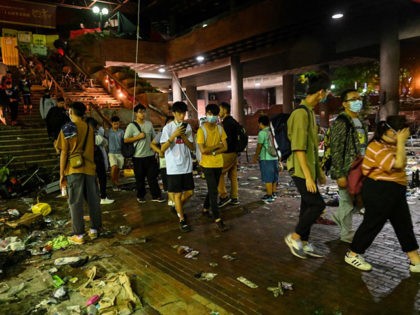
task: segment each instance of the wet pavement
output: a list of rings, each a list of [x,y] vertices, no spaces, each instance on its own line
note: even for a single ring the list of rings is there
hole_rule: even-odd
[[[364,256],[374,267],[368,274],[355,269],[343,262],[347,244],[339,241],[338,226],[315,224],[310,237],[326,257],[302,260],[291,255],[282,238],[294,228],[297,221],[300,200],[287,172],[283,172],[280,179],[279,197],[273,204],[266,204],[259,200],[264,194],[257,165],[247,163],[243,154],[239,172],[240,205],[230,205],[222,208],[222,216],[231,229],[223,233],[216,230],[214,224],[200,214],[206,188],[205,180],[197,177],[195,194],[186,206],[186,215],[194,231],[187,233],[180,232],[177,218],[166,205],[149,201],[141,205],[137,203],[134,191],[109,192],[109,198],[116,199],[114,204],[102,206],[104,225],[107,230],[115,233],[79,246],[73,246],[45,255],[21,257],[3,270],[0,281],[13,288],[24,282],[26,287],[6,300],[6,293],[0,293],[0,314],[30,314],[38,303],[49,298],[54,290],[49,271],[53,266],[55,258],[74,256],[90,257],[89,261],[82,267],[59,266],[55,274],[66,280],[77,277],[77,283],[67,283],[69,299],[52,304],[44,308],[48,314],[78,314],[67,310],[68,306],[85,305],[87,298],[80,294],[80,286],[89,279],[90,272],[95,265],[99,277],[111,273],[124,272],[129,274],[133,291],[139,296],[144,307],[138,309],[134,314],[364,314],[418,314],[420,309],[419,275],[409,274],[408,261],[401,249],[391,226],[388,223]],[[59,192],[44,197],[41,201],[50,203],[53,210],[46,225],[39,228],[46,232],[45,241],[70,231],[69,216],[65,199],[55,197]],[[420,203],[415,189],[409,198],[416,235],[419,235]],[[28,210],[30,199],[12,201],[0,200],[0,210],[15,208],[22,213]],[[35,227],[13,230],[0,224],[2,235],[13,235],[23,238]],[[321,189],[327,201],[333,203],[335,197],[333,184]],[[200,253],[191,258],[186,258],[187,251],[180,246],[186,246]],[[286,282],[282,295],[275,297],[274,291],[279,292],[279,282]],[[354,214],[354,227],[361,223],[362,214]],[[335,207],[328,207],[325,214],[328,219]],[[248,282],[239,282],[238,277],[244,277]],[[43,314],[40,306],[35,314]],[[130,231],[120,226],[130,226]],[[416,168],[414,161],[410,167]]]

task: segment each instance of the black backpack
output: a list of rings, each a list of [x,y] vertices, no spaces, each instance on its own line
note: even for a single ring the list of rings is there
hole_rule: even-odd
[[[134,143],[135,142],[129,143],[125,143],[123,139],[122,143],[121,148],[121,154],[122,154],[124,158],[131,158],[133,157],[137,146],[139,142],[138,140],[135,146]],[[133,123],[138,129],[140,133],[142,132],[140,127],[137,122],[133,122]]]
[[[246,148],[248,144],[248,135],[246,130],[243,126],[238,123],[237,124],[237,140],[235,143],[235,151],[239,153],[239,152],[243,152]]]
[[[278,148],[277,148],[281,153],[281,161],[286,161],[289,156],[292,154],[290,138],[289,140],[288,135],[288,131],[287,122],[291,114],[285,113],[280,113],[272,118],[271,121],[272,129],[274,133],[274,137],[276,141]],[[300,105],[293,110],[303,108],[308,111],[305,106]],[[309,111],[308,114],[309,116]]]

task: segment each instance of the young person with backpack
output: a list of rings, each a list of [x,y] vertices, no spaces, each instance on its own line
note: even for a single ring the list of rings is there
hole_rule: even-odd
[[[309,237],[311,228],[326,206],[317,186],[317,181],[321,184],[326,184],[326,179],[325,175],[321,169],[318,156],[318,130],[313,109],[317,104],[326,100],[330,84],[330,80],[326,74],[315,74],[308,77],[307,96],[301,101],[301,105],[293,111],[287,123],[288,129],[288,136],[290,140],[292,152],[287,161],[287,167],[298,190],[301,196],[300,212],[299,219],[294,231],[285,237],[285,242],[292,254],[300,258],[305,259],[309,256],[314,257],[323,257],[309,241]]]
[[[218,193],[217,189],[223,167],[223,158],[222,153],[226,151],[227,147],[227,136],[223,128],[217,125],[219,111],[219,107],[215,104],[208,104],[206,107],[206,122],[197,130],[197,139],[196,139],[201,155],[201,159],[200,164],[203,170],[207,184],[208,191],[203,206],[203,214],[208,215],[210,214],[209,210],[211,210],[214,222],[219,230],[223,232],[228,230],[228,228],[224,223],[220,216],[219,208],[217,200]]]
[[[340,228],[340,239],[344,242],[351,243],[354,233],[352,226],[353,211],[355,207],[355,196],[350,195],[347,189],[347,178],[350,169],[354,161],[365,154],[367,143],[367,128],[359,118],[360,112],[363,106],[363,103],[360,94],[354,89],[345,90],[341,95],[341,100],[344,111],[337,116],[330,129],[330,142],[329,144],[331,156],[331,178],[336,180],[339,190],[339,206],[336,213],[332,215],[332,219]]]
[[[145,179],[147,179],[152,197],[152,201],[161,202],[165,202],[165,199],[162,197],[160,188],[157,180],[159,171],[157,161],[154,153],[150,146],[151,141],[155,136],[155,132],[152,123],[149,121],[145,120],[146,108],[145,106],[139,103],[134,107],[135,119],[136,117],[135,123],[130,123],[125,130],[124,139],[124,143],[134,143],[135,152],[132,158],[137,188],[137,201],[141,204],[146,203],[145,194],[146,196]],[[138,126],[135,125],[136,122]]]
[[[230,115],[231,105],[223,101],[219,106],[219,117],[222,121],[222,125],[227,135],[227,148],[226,152],[222,153],[223,161],[223,167],[218,186],[219,200],[219,208],[226,206],[228,204],[239,205],[238,194],[238,181],[237,174],[238,156],[238,152],[236,151],[238,139],[239,123]],[[225,178],[227,174],[231,184],[230,189],[230,197],[226,189]]]
[[[272,133],[270,127],[270,121],[268,116],[263,115],[258,118],[259,128],[257,147],[253,160],[254,163],[259,162],[261,174],[261,180],[265,183],[266,193],[261,199],[266,203],[271,203],[275,201],[279,170],[278,157],[276,150]]]

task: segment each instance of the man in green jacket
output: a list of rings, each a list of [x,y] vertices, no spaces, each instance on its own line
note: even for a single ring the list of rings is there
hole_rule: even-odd
[[[347,177],[352,163],[360,156],[364,156],[367,144],[367,128],[359,118],[360,112],[363,106],[362,98],[358,92],[352,88],[343,92],[341,96],[342,105],[345,111],[340,113],[331,126],[331,139],[330,143],[331,157],[331,178],[336,180],[339,188],[339,206],[337,211],[332,217],[340,228],[340,239],[344,242],[351,243],[354,235],[352,228],[352,220],[354,205],[354,196],[350,195],[347,189]]]

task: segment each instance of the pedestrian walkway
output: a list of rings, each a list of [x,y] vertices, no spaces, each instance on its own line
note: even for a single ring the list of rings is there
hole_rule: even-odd
[[[137,204],[134,191],[129,190],[111,193],[115,203],[102,207],[104,223],[107,229],[117,231],[120,226],[130,226],[133,230],[127,235],[115,235],[110,238],[101,238],[72,249],[70,253],[54,252],[52,259],[65,255],[92,254],[109,254],[113,256],[94,263],[107,272],[125,271],[139,279],[138,293],[154,311],[146,314],[208,314],[213,311],[222,314],[416,314],[420,311],[419,276],[409,274],[408,262],[401,250],[391,227],[388,223],[364,257],[374,266],[370,273],[363,273],[348,265],[343,260],[348,245],[339,241],[339,230],[337,226],[315,224],[310,238],[326,256],[322,258],[310,258],[303,260],[291,255],[282,238],[296,225],[300,200],[294,188],[289,186],[290,178],[287,172],[282,172],[279,199],[268,205],[259,200],[265,190],[259,178],[257,165],[242,164],[239,174],[239,205],[230,205],[222,208],[222,216],[232,229],[224,233],[218,232],[210,221],[200,213],[206,185],[204,179],[196,178],[195,194],[186,207],[186,214],[194,231],[182,234],[168,206],[148,201],[144,204]],[[64,200],[55,198],[50,200],[55,210],[55,216],[67,218],[68,214]],[[277,297],[267,287],[277,287],[279,282],[293,283],[293,290],[284,290],[284,294]],[[179,254],[179,246],[187,246],[200,253],[190,260]],[[416,235],[420,233],[418,224],[420,208],[417,204],[411,206]],[[207,281],[198,279],[203,272],[217,274],[213,280]],[[242,276],[259,287],[252,289],[236,279]],[[360,223],[362,215],[355,215],[356,225]],[[135,242],[145,236],[147,242]],[[337,208],[328,208],[327,212],[333,211]]]

